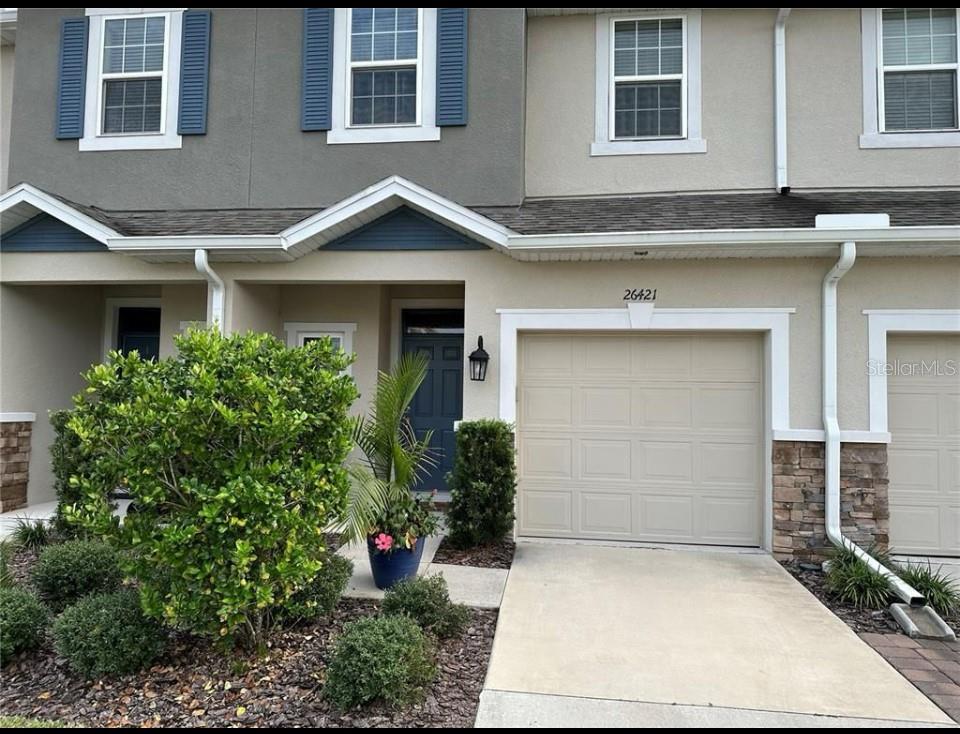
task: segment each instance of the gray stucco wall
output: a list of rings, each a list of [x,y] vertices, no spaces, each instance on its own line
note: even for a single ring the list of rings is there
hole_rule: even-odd
[[[84,13],[82,9],[42,10],[23,8],[19,13],[9,182],[26,181],[77,201],[111,208],[235,207],[328,205],[394,173],[467,205],[519,203],[523,194],[524,16],[522,9],[470,9],[468,89],[469,124],[462,128],[443,128],[441,142],[346,145],[327,146],[324,132],[300,132],[301,9],[215,9],[213,13],[208,131],[204,136],[184,136],[182,150],[79,152],[77,141],[58,141],[53,137],[60,18]]]

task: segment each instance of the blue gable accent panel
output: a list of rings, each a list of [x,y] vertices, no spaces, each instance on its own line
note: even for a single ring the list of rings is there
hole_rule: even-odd
[[[334,8],[305,8],[303,15],[302,82],[302,109],[301,130],[306,131],[325,131],[331,129],[333,42]]]
[[[441,126],[467,125],[467,8],[437,8],[437,65],[436,98],[436,125]]]
[[[183,32],[181,56],[181,70],[178,133],[182,135],[201,135],[206,133],[210,47],[211,15],[210,11],[186,11],[183,16]]]
[[[55,134],[57,139],[78,139],[83,136],[88,26],[88,17],[69,17],[62,20],[60,41]]]
[[[48,214],[42,213],[26,222],[2,238],[0,248],[5,252],[57,252],[80,251],[108,251],[107,246]]]
[[[363,251],[470,250],[489,249],[486,245],[471,239],[461,233],[407,207],[401,207],[323,246],[324,250]]]

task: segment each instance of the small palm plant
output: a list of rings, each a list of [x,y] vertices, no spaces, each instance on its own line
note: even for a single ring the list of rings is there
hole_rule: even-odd
[[[352,481],[344,533],[344,542],[373,540],[377,551],[385,554],[400,549],[412,550],[418,539],[432,534],[437,527],[430,503],[414,499],[412,491],[417,482],[435,462],[430,446],[432,432],[418,438],[407,415],[409,407],[427,374],[428,360],[423,354],[404,354],[389,373],[380,373],[368,416],[355,418],[353,439],[365,458],[349,467]]]

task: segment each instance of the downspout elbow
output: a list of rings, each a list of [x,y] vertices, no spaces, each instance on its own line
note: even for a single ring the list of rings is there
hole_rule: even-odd
[[[210,291],[210,305],[208,311],[208,325],[214,325],[222,335],[223,332],[224,299],[225,285],[223,280],[212,268],[209,262],[207,250],[202,249],[196,249],[194,262],[197,272],[205,278],[209,285]]]

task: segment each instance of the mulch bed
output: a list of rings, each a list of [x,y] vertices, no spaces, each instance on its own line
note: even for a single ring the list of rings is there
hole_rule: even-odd
[[[498,542],[467,549],[458,549],[451,544],[448,538],[444,537],[433,558],[432,563],[502,569],[509,569],[512,565],[515,549],[515,542],[506,538]]]
[[[859,609],[855,607],[838,601],[827,593],[824,587],[824,573],[820,570],[805,567],[795,562],[782,562],[781,564],[816,597],[825,606],[848,625],[853,630],[858,633],[900,634],[900,628],[886,609],[882,610]]]
[[[70,674],[64,661],[49,648],[20,656],[3,669],[0,691],[0,714],[39,717],[88,726],[195,727],[260,726],[283,727],[472,727],[488,663],[498,612],[471,609],[472,621],[463,638],[442,642],[437,649],[438,677],[421,704],[396,711],[380,705],[339,714],[322,696],[324,673],[333,641],[346,622],[378,611],[376,602],[343,598],[331,618],[275,634],[268,654],[261,658],[218,652],[208,642],[187,636],[176,636],[164,657],[150,670],[120,679],[86,682]]]

